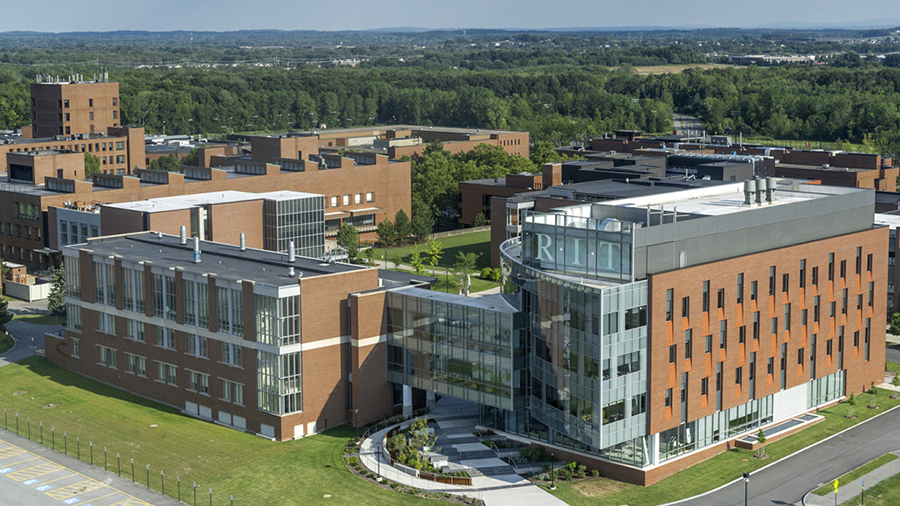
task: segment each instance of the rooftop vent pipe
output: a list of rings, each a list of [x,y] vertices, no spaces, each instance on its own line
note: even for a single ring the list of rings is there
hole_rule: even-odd
[[[775,179],[771,177],[768,177],[765,179],[766,183],[766,201],[770,203],[774,201],[773,195],[776,189],[776,184]]]
[[[759,179],[755,181],[757,186],[756,189],[756,196],[755,200],[758,205],[762,205],[762,193],[767,190],[767,185],[765,179]]]
[[[295,271],[294,267],[289,267],[289,269],[288,274],[290,278],[293,278],[295,275]]]
[[[744,195],[745,197],[744,204],[749,206],[752,202],[752,195],[755,191],[756,183],[755,185],[755,180],[745,180],[744,183]]]
[[[182,225],[180,228],[180,244],[185,245],[186,245],[187,241],[186,232],[186,226]]]
[[[295,248],[294,243],[293,241],[289,241],[288,246],[288,260],[290,263],[294,263],[296,259]]]
[[[199,263],[201,262],[200,255],[201,253],[199,245],[199,239],[198,237],[194,237],[193,254],[193,262],[195,263]]]
[[[246,234],[242,233],[240,235],[240,249],[241,251],[245,251],[246,249],[246,244],[245,235]]]

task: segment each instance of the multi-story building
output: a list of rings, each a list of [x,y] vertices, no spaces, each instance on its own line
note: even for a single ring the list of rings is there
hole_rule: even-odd
[[[46,354],[52,361],[81,374],[180,409],[190,415],[281,441],[310,435],[343,423],[363,424],[400,408],[403,390],[388,383],[382,323],[385,289],[416,283],[412,276],[342,263],[323,263],[318,259],[146,232],[136,234],[90,239],[87,243],[64,248],[66,280],[67,328],[64,333],[46,336]]]
[[[31,103],[32,125],[29,133],[28,129],[24,132],[33,138],[43,138],[76,134],[102,132],[112,127],[120,127],[119,84],[96,79],[88,81],[72,76],[68,81],[51,80],[50,78],[31,84]]]
[[[496,304],[467,311],[429,308],[415,291],[400,289],[389,293],[388,367],[391,381],[474,400],[481,404],[481,423],[497,430],[551,446],[558,456],[588,462],[609,476],[647,485],[723,450],[741,437],[803,415],[883,380],[887,227],[873,227],[874,192],[770,179],[707,187],[520,213],[522,234],[501,244],[504,296],[515,312]]]

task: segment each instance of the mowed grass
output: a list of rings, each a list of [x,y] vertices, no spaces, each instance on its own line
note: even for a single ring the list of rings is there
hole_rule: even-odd
[[[39,440],[39,422],[43,422],[43,443],[51,447],[51,427],[55,428],[55,448],[62,453],[64,446],[63,430],[68,433],[68,455],[76,456],[76,437],[80,438],[81,460],[89,461],[89,442],[93,442],[94,464],[103,467],[103,448],[108,447],[108,469],[116,473],[116,452],[121,453],[122,475],[131,478],[130,458],[134,458],[137,482],[146,483],[146,464],[150,464],[150,487],[160,491],[160,470],[164,470],[167,495],[176,496],[176,477],[180,477],[182,498],[188,500],[192,483],[196,481],[203,504],[208,504],[208,489],[213,488],[213,505],[230,505],[229,496],[233,494],[237,505],[286,505],[319,503],[327,493],[334,504],[375,505],[423,504],[427,500],[389,491],[362,481],[347,470],[341,459],[341,450],[349,438],[357,435],[356,429],[342,426],[303,440],[278,443],[182,415],[177,410],[143,399],[64,370],[40,356],[0,368],[0,408],[6,408],[9,431],[15,431],[15,412],[19,414],[19,434],[27,436],[26,417],[31,418],[31,439]]]
[[[885,367],[886,371],[890,371],[895,373],[900,373],[900,363],[893,362],[887,361],[885,365]]]
[[[635,66],[634,69],[637,75],[655,75],[673,73],[681,73],[688,69],[708,70],[709,69],[734,67],[733,65],[710,63],[705,63],[701,64],[687,64],[667,65],[645,66]]]
[[[25,323],[43,325],[66,325],[66,316],[58,316],[50,314],[28,314],[26,315],[18,315],[14,316],[15,320]]]
[[[865,504],[869,506],[895,506],[900,504],[900,473],[880,482],[874,486],[865,491]],[[861,500],[861,494],[860,494],[843,503],[849,505],[856,505],[863,504]]]
[[[13,338],[4,332],[5,333],[0,333],[0,355],[12,348],[15,342]]]
[[[452,268],[458,252],[468,253],[473,252],[478,255],[477,266],[479,270],[490,265],[490,230],[485,230],[436,239],[442,244],[444,250],[442,256],[437,265],[436,275],[443,268]],[[426,258],[424,254],[427,248],[427,242],[416,246],[409,246],[389,248],[375,248],[374,258],[384,260],[391,263],[395,254],[400,254],[403,264],[409,265],[409,259],[413,251],[417,248],[422,252],[422,259]],[[430,274],[431,268],[426,260],[425,268]]]
[[[898,458],[896,454],[888,453],[877,458],[838,478],[839,484],[849,483],[882,466]],[[833,491],[833,484],[829,483],[815,490],[814,493],[821,496],[825,496]]]
[[[866,404],[871,402],[871,394],[861,394],[854,410],[857,419],[844,418],[849,406],[844,402],[818,412],[826,419],[798,433],[776,442],[767,444],[765,452],[770,458],[763,460],[753,458],[753,450],[732,449],[698,464],[648,487],[625,485],[621,488],[607,487],[605,494],[602,488],[593,486],[591,479],[568,482],[557,482],[558,489],[552,493],[569,504],[574,506],[594,504],[628,504],[632,506],[649,506],[667,503],[690,497],[710,490],[741,477],[743,472],[750,472],[767,465],[900,404],[900,400],[893,400],[888,397],[892,392],[876,388],[878,410],[866,409]],[[883,504],[900,504],[887,502]]]

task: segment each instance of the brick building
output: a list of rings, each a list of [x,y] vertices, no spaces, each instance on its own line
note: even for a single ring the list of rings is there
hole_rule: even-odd
[[[386,289],[418,282],[411,276],[346,264],[324,264],[314,259],[205,241],[181,241],[179,237],[153,233],[98,238],[64,249],[67,283],[67,330],[57,335],[46,335],[46,357],[70,370],[182,410],[187,414],[278,440],[287,440],[311,435],[344,423],[364,424],[401,409],[401,396],[387,380],[382,318]]]

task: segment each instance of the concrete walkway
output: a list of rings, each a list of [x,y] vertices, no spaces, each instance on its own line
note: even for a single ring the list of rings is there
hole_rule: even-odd
[[[831,506],[835,504],[844,504],[862,493],[864,483],[866,490],[870,489],[878,483],[899,473],[900,473],[900,459],[896,459],[881,466],[866,474],[860,478],[846,483],[839,483],[837,503],[835,500],[835,494],[832,487],[830,493],[824,496],[820,496],[814,493],[810,493],[804,497],[803,504],[807,506]]]
[[[376,442],[382,441],[389,428],[376,432],[361,443],[360,450],[360,461],[367,469],[393,481],[423,490],[444,492],[482,499],[487,506],[519,506],[535,504],[554,506],[567,504],[513,472],[507,464],[496,457],[481,456],[479,452],[492,451],[479,443],[472,443],[473,415],[477,414],[477,405],[449,397],[443,397],[428,417],[435,420],[442,454],[453,454],[458,460],[469,453],[474,457],[486,457],[458,461],[459,465],[476,468],[472,475],[472,486],[444,484],[416,478],[391,466],[386,457],[376,450]],[[441,446],[441,442],[450,442],[447,447]]]

